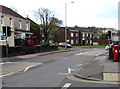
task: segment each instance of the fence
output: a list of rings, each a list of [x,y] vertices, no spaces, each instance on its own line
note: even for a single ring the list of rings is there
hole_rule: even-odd
[[[11,56],[15,56],[29,54],[38,53],[45,52],[58,50],[58,47],[56,46],[25,46],[21,47],[8,47],[8,56],[10,57]],[[3,56],[0,56],[1,57],[6,57],[6,48],[7,47],[3,46],[1,47],[0,47],[2,50],[2,54],[1,55]]]
[[[100,45],[107,45],[113,42],[111,40],[103,39],[93,39],[93,42],[96,42]]]

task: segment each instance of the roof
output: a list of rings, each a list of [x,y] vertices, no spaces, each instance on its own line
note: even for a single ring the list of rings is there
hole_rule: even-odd
[[[78,28],[72,27],[68,27],[66,28],[70,31],[74,31],[78,32],[78,31],[82,32],[91,33],[88,28],[82,27]],[[61,27],[61,29],[65,29],[65,27]]]
[[[9,15],[23,19],[25,19],[25,18],[21,16],[21,15],[9,8],[2,5],[0,5],[0,12],[5,14]]]

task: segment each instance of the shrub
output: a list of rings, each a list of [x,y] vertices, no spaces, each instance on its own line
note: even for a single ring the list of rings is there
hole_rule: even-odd
[[[49,46],[51,44],[47,43],[40,43],[41,46]]]
[[[53,43],[56,45],[54,46],[58,46],[58,42]]]

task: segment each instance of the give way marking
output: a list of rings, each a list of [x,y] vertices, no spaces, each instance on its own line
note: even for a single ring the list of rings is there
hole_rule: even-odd
[[[67,68],[67,71],[69,72],[65,73],[59,73],[59,75],[69,75],[73,72],[71,71],[75,71],[77,69],[75,68],[82,65],[83,64],[80,64]]]

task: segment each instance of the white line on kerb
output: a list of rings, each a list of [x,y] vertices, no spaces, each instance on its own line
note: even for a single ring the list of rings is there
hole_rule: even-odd
[[[3,65],[5,63],[0,63],[0,65]]]
[[[60,89],[66,89],[71,86],[71,83],[67,83]]]
[[[24,71],[25,72],[31,67],[27,67]]]

